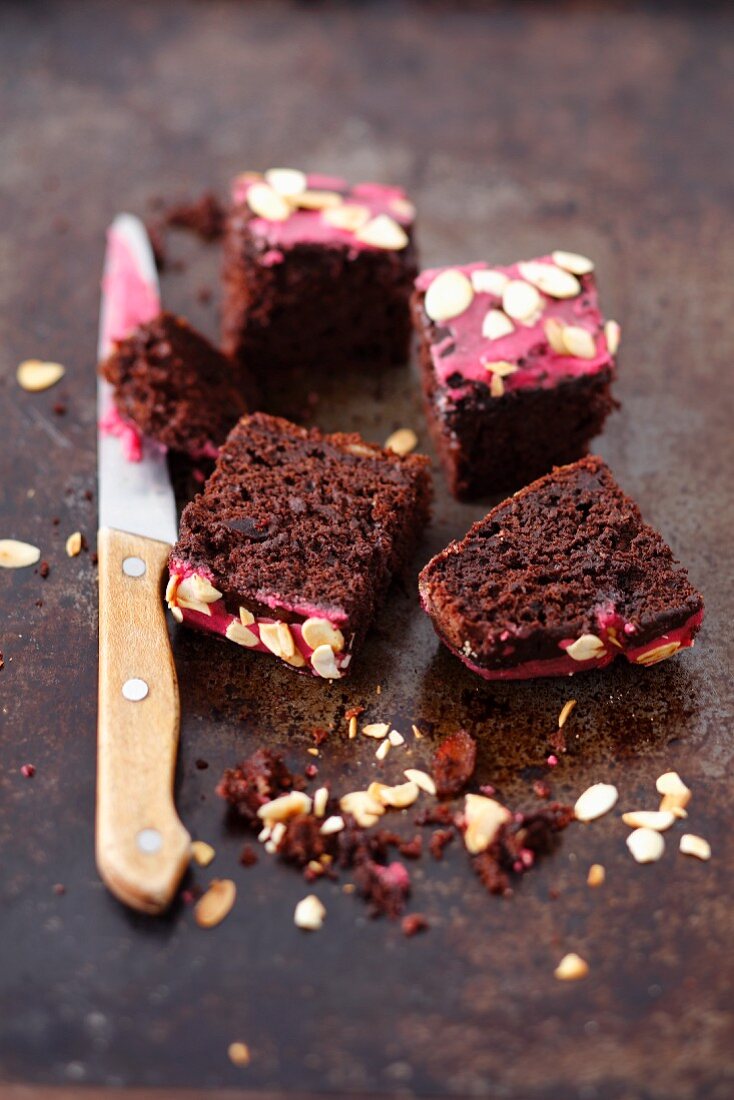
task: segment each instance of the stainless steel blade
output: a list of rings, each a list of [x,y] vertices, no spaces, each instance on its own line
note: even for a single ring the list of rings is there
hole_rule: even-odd
[[[165,452],[149,440],[143,440],[140,461],[131,461],[126,455],[122,439],[98,426],[99,525],[171,543],[176,542],[177,520],[174,496],[170,480]],[[153,253],[145,228],[138,218],[129,214],[119,214],[109,228],[103,278],[98,350],[100,360],[109,353],[114,339],[123,337],[137,325],[150,320],[160,309],[160,292]],[[98,424],[102,423],[112,408],[111,386],[99,377],[97,408]]]

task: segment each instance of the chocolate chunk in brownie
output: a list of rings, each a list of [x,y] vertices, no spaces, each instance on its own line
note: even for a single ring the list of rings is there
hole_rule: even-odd
[[[488,679],[529,678],[539,676],[562,675],[605,666],[621,653],[631,662],[647,667],[692,644],[703,618],[703,601],[663,538],[643,520],[636,504],[622,492],[602,459],[590,456],[550,473],[491,510],[461,541],[454,542],[429,562],[418,579],[422,601],[441,640],[469,667]]]

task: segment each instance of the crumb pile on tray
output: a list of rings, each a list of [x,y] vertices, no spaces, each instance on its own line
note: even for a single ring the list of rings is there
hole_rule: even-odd
[[[491,510],[462,540],[453,543],[430,561],[419,576],[421,599],[441,640],[472,670],[491,680],[563,675],[606,666],[619,654],[639,665],[650,666],[691,645],[703,619],[703,600],[661,536],[643,520],[636,504],[618,487],[604,461],[592,455],[543,477]]]
[[[376,614],[389,583],[410,560],[428,516],[431,488],[427,458],[415,455],[402,456],[367,443],[356,434],[322,434],[264,414],[253,414],[238,422],[220,452],[214,472],[202,492],[183,510],[179,540],[171,555],[167,601],[178,621],[217,634],[249,650],[273,654],[292,668],[331,680],[343,676]]]

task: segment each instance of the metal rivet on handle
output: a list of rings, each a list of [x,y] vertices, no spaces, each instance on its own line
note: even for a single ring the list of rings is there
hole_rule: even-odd
[[[146,564],[140,557],[134,556],[129,556],[124,559],[122,563],[123,572],[128,576],[133,577],[138,577],[144,575],[146,571]]]
[[[136,702],[142,700],[147,696],[149,689],[147,683],[143,680],[139,678],[132,678],[125,681],[122,687],[122,693],[125,699]]]
[[[137,845],[140,851],[146,854],[155,854],[161,849],[163,841],[161,833],[156,828],[145,828],[138,833],[136,839]]]

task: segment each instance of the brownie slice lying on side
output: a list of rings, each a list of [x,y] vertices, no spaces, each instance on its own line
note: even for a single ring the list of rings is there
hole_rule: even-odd
[[[615,321],[604,322],[599,307],[592,261],[574,253],[556,252],[530,261],[492,268],[483,263],[421,272],[412,301],[414,324],[420,340],[420,366],[427,419],[451,492],[459,498],[479,497],[520,487],[559,465],[574,461],[586,453],[590,439],[600,432],[614,403],[611,393],[620,330]]]
[[[247,649],[274,654],[292,668],[331,680],[343,676],[365,635],[392,577],[408,563],[428,516],[431,490],[428,460],[421,456],[402,457],[367,443],[355,434],[325,435],[264,414],[252,414],[239,421],[221,450],[214,472],[202,492],[183,510],[179,541],[171,553],[167,602],[178,621],[222,635]]]
[[[164,311],[121,341],[99,368],[100,373],[113,387],[114,412],[112,418],[104,421],[102,426],[114,434],[130,429],[174,451],[184,453],[193,459],[214,458],[229,430],[247,410],[247,399],[255,390],[241,368],[236,366],[182,318]]]
[[[703,601],[661,536],[643,521],[637,505],[621,491],[604,462],[594,455],[550,473],[491,510],[485,518],[474,525],[463,540],[452,543],[423,569],[419,581],[422,602],[441,640],[471,669],[487,679],[517,679],[562,675],[607,666],[620,653],[630,661],[647,667],[692,644],[703,618]]]

